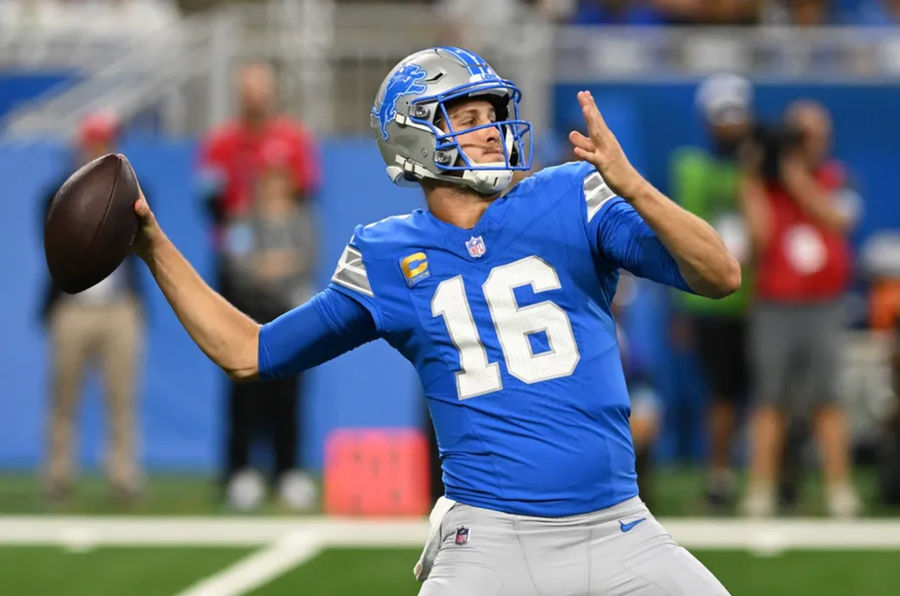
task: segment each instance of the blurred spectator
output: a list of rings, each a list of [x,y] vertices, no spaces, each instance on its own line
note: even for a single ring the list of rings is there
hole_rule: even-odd
[[[766,0],[652,0],[652,4],[663,14],[668,22],[678,24],[727,25],[737,25],[756,24],[759,20]]]
[[[797,26],[813,26],[830,24],[831,20],[830,0],[792,0],[788,2],[788,12],[790,24]]]
[[[869,283],[869,327],[875,330],[892,330],[900,321],[900,230],[890,229],[870,234],[860,248],[859,267]]]
[[[237,87],[239,113],[237,118],[218,127],[208,134],[201,149],[199,180],[201,195],[216,225],[226,223],[229,218],[249,212],[253,206],[257,177],[263,160],[262,148],[268,141],[281,140],[289,149],[288,159],[294,190],[298,200],[310,197],[318,187],[319,171],[311,137],[301,124],[275,111],[275,75],[268,63],[252,62],[243,66],[238,74]]]
[[[864,0],[859,8],[856,24],[874,26],[895,26],[900,25],[900,0]]]
[[[302,302],[311,268],[313,239],[309,203],[318,185],[319,170],[311,138],[300,124],[274,112],[275,80],[271,66],[259,62],[245,65],[238,75],[239,118],[209,133],[200,153],[200,188],[215,224],[214,242],[218,253],[219,286],[223,296],[264,322]],[[254,421],[266,419],[274,423],[275,473],[272,479],[284,504],[300,510],[313,504],[312,480],[294,468],[297,456],[296,428],[303,425],[296,419],[297,379],[282,384],[264,383],[239,384],[229,381],[229,399],[224,478],[230,503],[241,510],[256,507],[262,496],[259,475],[249,467]]]
[[[698,88],[696,103],[704,118],[710,142],[708,148],[684,147],[676,152],[671,165],[671,195],[684,207],[714,226],[731,253],[744,265],[742,289],[720,301],[679,292],[680,309],[686,316],[709,386],[709,468],[706,493],[710,506],[721,507],[732,503],[735,487],[730,463],[735,423],[735,403],[745,396],[747,387],[747,366],[745,348],[745,318],[752,282],[747,267],[751,257],[749,241],[739,202],[737,151],[750,132],[752,89],[749,82],[739,76],[723,74],[707,78]]]
[[[136,455],[135,394],[143,332],[142,300],[136,258],[130,257],[108,277],[96,285],[76,295],[65,294],[47,279],[42,310],[42,318],[50,334],[51,352],[51,395],[46,476],[46,488],[51,499],[63,499],[71,493],[73,480],[75,426],[82,385],[87,372],[97,365],[102,372],[108,413],[109,437],[107,445],[106,470],[113,497],[129,501],[139,494],[141,480]],[[119,123],[113,115],[97,112],[84,117],[80,125],[76,161],[79,166],[115,150]],[[43,212],[46,217],[56,191],[61,184],[61,179],[46,197]]]
[[[746,156],[747,175],[743,185],[742,199],[758,259],[756,286],[757,301],[751,314],[750,345],[756,406],[751,437],[751,459],[748,493],[742,507],[747,515],[762,516],[775,512],[774,488],[781,458],[786,417],[795,411],[806,418],[814,412],[812,423],[820,451],[826,485],[826,506],[832,516],[856,515],[861,505],[851,482],[846,419],[837,398],[841,336],[844,320],[842,298],[851,274],[851,251],[847,236],[857,217],[860,198],[847,189],[848,174],[840,163],[828,157],[831,143],[831,118],[822,105],[809,101],[797,101],[787,109],[784,129],[760,135]]]
[[[584,25],[655,25],[664,23],[663,15],[655,9],[650,0],[580,0],[574,12],[569,20],[571,24]]]
[[[823,26],[837,23],[837,16],[830,0],[778,0],[767,5],[765,12],[765,21],[769,24],[803,26]]]
[[[547,22],[560,23],[564,23],[568,22],[575,10],[578,0],[531,0],[530,4],[533,8],[534,13],[540,18]]]
[[[276,138],[262,147],[262,162],[257,183],[257,196],[255,204],[249,214],[229,219],[224,236],[222,255],[223,285],[229,287],[229,298],[235,306],[259,322],[268,322],[311,297],[312,273],[316,241],[309,201],[296,201],[289,160],[290,148]],[[298,375],[274,381],[239,383],[232,387],[231,411],[232,429],[228,449],[229,475],[233,476],[248,468],[254,430],[265,441],[271,441],[274,453],[274,475],[282,502],[293,509],[306,509],[314,505],[315,493],[312,481],[296,469]]]

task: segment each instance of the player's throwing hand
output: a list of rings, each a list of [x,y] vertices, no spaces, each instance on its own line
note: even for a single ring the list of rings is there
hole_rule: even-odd
[[[140,221],[138,234],[134,241],[133,250],[140,257],[145,260],[150,256],[152,243],[161,233],[159,226],[142,191],[139,190],[139,197],[134,206],[134,210]]]
[[[587,125],[588,137],[575,130],[570,132],[569,139],[574,147],[574,152],[577,157],[594,165],[610,188],[624,199],[631,200],[641,185],[647,183],[630,163],[616,138],[605,122],[590,92],[581,90],[577,95]]]

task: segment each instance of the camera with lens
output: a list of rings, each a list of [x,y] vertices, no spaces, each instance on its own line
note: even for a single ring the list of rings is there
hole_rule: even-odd
[[[749,154],[753,156],[752,160],[759,174],[767,180],[776,181],[781,180],[781,164],[784,157],[798,150],[804,141],[803,133],[799,130],[789,126],[764,124],[756,127],[753,131],[748,141]]]

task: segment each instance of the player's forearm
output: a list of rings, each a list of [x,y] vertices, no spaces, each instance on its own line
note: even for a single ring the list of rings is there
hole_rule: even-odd
[[[201,350],[233,378],[241,380],[254,378],[259,370],[257,357],[259,325],[232,305],[210,287],[205,282],[167,237],[160,231],[153,243],[153,249],[143,257],[154,278],[185,329]]]
[[[723,297],[737,290],[741,283],[741,271],[739,263],[728,251],[714,229],[706,222],[677,205],[646,181],[632,192],[630,197],[625,197],[654,232],[675,260],[683,277],[690,287],[699,294],[713,298]]]

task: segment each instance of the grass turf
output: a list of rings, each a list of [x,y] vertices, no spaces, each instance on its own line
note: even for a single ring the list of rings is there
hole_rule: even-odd
[[[72,553],[56,548],[34,547],[2,547],[0,551],[0,567],[4,594],[66,594],[70,596],[94,596],[99,593],[150,596],[176,593],[202,578],[224,568],[249,551],[241,549],[130,548],[103,548],[83,553]],[[779,555],[760,557],[743,551],[723,550],[694,550],[694,554],[724,583],[734,596],[814,594],[818,596],[843,596],[849,594],[865,594],[869,596],[894,595],[900,582],[900,554],[896,551],[789,551]],[[411,568],[419,552],[414,549],[354,549],[330,549],[249,594],[256,596],[293,596],[300,594],[315,596],[414,596],[419,588],[411,574]]]
[[[895,595],[900,581],[899,553],[895,551],[791,551],[775,556],[759,557],[743,551],[705,551],[693,552],[726,586],[734,596],[814,594],[818,596],[845,596],[849,594],[865,594],[869,596]],[[362,549],[333,549],[325,552],[315,559],[253,592],[252,596],[287,596],[301,593],[326,596],[377,595],[415,595],[419,586],[412,578],[411,567],[418,555],[418,551],[405,549],[366,550]]]
[[[761,557],[742,551],[718,550],[695,550],[694,554],[720,579],[733,596],[786,595],[845,596],[852,594],[864,594],[868,596],[885,596],[898,594],[897,587],[900,583],[900,551],[789,551],[779,555]]]
[[[101,548],[84,552],[72,552],[56,547],[5,547],[0,547],[0,593],[11,595],[43,595],[96,596],[100,594],[127,594],[135,596],[169,596],[241,559],[250,550],[233,548]]]
[[[110,498],[105,481],[96,475],[89,475],[80,479],[70,499],[60,502],[49,502],[41,493],[35,474],[0,472],[0,514],[37,514],[202,515],[226,515],[230,512],[223,506],[219,487],[213,478],[199,474],[154,474],[149,477],[144,494],[137,502],[124,504]],[[704,472],[702,468],[672,465],[659,467],[654,471],[651,497],[648,501],[652,511],[659,517],[692,515],[729,514],[734,511],[712,512],[706,507],[703,496]],[[875,470],[863,468],[856,470],[856,484],[866,505],[866,515],[895,516],[900,515],[900,506],[889,507],[878,503]],[[820,475],[811,470],[803,478],[800,502],[797,507],[785,513],[793,515],[818,516],[824,514]],[[264,515],[291,514],[276,502],[268,501],[258,512]]]
[[[814,594],[818,596],[845,596],[849,594],[865,594],[869,596],[896,595],[900,579],[900,554],[896,551],[789,551],[779,555],[762,557],[744,551],[722,550],[695,550],[694,554],[718,577],[734,596],[741,596]],[[252,596],[287,596],[301,593],[319,596],[384,595],[415,595],[419,587],[410,573],[419,551],[406,549],[334,549],[325,552],[305,565],[295,569],[254,592]]]

